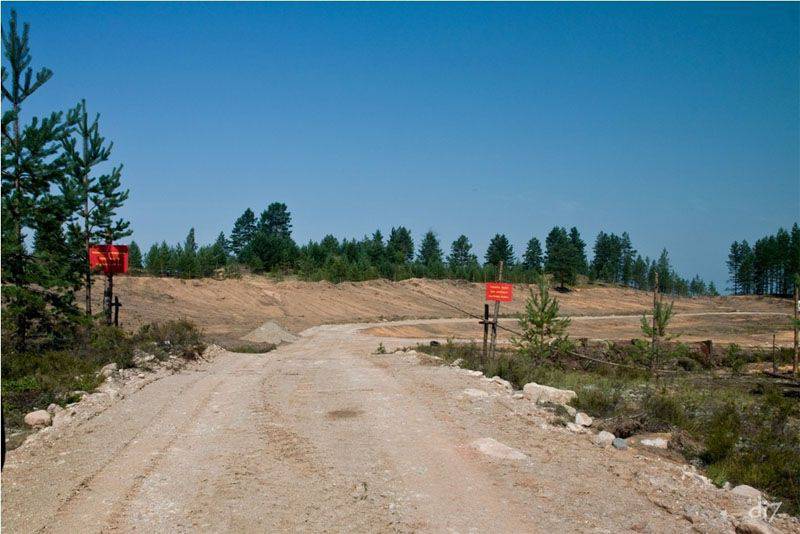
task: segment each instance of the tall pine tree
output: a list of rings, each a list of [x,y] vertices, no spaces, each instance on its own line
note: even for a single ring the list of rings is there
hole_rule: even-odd
[[[540,241],[535,236],[529,240],[524,256],[522,264],[525,269],[531,270],[537,272],[541,272],[542,268],[542,255],[543,253]]]
[[[2,97],[5,104],[2,120],[2,265],[4,313],[4,327],[11,332],[18,350],[26,349],[31,338],[48,336],[56,324],[68,324],[74,311],[74,292],[80,284],[78,272],[69,267],[74,264],[65,258],[63,227],[74,211],[74,199],[70,197],[62,163],[59,157],[60,139],[68,129],[61,113],[53,113],[41,119],[34,118],[23,127],[20,115],[23,103],[52,77],[52,71],[44,67],[34,74],[29,44],[29,26],[25,23],[20,33],[16,12],[12,10],[8,27],[3,33]],[[27,235],[35,236],[37,247],[33,254],[28,250],[25,241]]]
[[[513,248],[508,239],[504,234],[496,234],[491,240],[485,255],[485,265],[498,265],[500,261],[503,261],[506,267],[512,267],[515,261]]]

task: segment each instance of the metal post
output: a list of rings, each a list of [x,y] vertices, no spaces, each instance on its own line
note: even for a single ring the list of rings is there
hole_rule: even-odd
[[[492,332],[490,354],[490,358],[493,359],[495,358],[497,331],[500,302],[495,300],[494,313],[494,319],[492,325]],[[497,281],[502,283],[503,270],[504,262],[500,260],[499,265]]]

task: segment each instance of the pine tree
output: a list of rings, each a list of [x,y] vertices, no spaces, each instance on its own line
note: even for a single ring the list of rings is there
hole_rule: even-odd
[[[707,288],[707,295],[710,296],[714,297],[719,296],[719,293],[713,281],[710,281]]]
[[[235,221],[233,228],[231,232],[230,245],[231,252],[236,256],[239,257],[244,249],[250,242],[253,238],[257,230],[255,215],[251,209],[247,208],[243,214]]]
[[[573,250],[574,258],[574,263],[576,271],[579,274],[588,275],[588,264],[585,250],[586,244],[581,238],[577,227],[571,227],[569,235]]]
[[[658,272],[659,286],[659,291],[662,293],[673,293],[673,281],[672,270],[667,251],[664,247],[656,263],[656,271]]]
[[[524,268],[536,272],[541,272],[542,268],[542,249],[540,241],[535,236],[529,240],[524,256],[522,264]]]
[[[150,274],[154,276],[160,276],[164,271],[164,265],[159,245],[154,243],[148,251],[145,257],[145,270]]]
[[[131,241],[129,248],[129,268],[139,270],[143,268],[142,260],[142,256],[141,249],[135,241]]]
[[[520,338],[513,338],[512,342],[523,355],[535,359],[553,356],[567,338],[567,329],[572,321],[566,317],[559,317],[559,305],[557,299],[550,296],[548,285],[545,277],[541,276],[537,282],[537,289],[530,288],[530,295],[526,302],[524,311],[519,317],[519,324],[522,334]]]
[[[700,275],[696,275],[689,284],[689,291],[692,296],[700,296],[705,295],[707,290],[705,282],[698,276]]]
[[[641,255],[637,255],[636,259],[633,264],[631,278],[633,286],[641,290],[648,290],[650,287],[647,276],[648,266],[649,262],[641,257]]]
[[[621,257],[620,276],[620,281],[624,284],[629,286],[632,282],[636,251],[633,247],[629,234],[627,232],[623,232],[620,238],[620,253]]]
[[[109,160],[113,143],[105,144],[105,139],[99,134],[99,114],[90,122],[84,99],[67,115],[71,127],[61,140],[70,189],[79,209],[71,223],[72,231],[80,237],[81,245],[75,252],[81,259],[85,291],[85,311],[90,316],[92,312],[91,290],[92,286],[92,273],[89,265],[88,250],[92,242],[109,242],[106,233],[108,229],[107,212],[104,216],[105,229],[98,227],[97,206],[93,200],[101,203],[110,202],[118,202],[117,206],[110,208],[113,210],[121,206],[127,197],[127,192],[117,192],[118,182],[115,187],[108,182],[114,178],[92,176],[93,168]],[[120,169],[112,169],[112,174],[118,180]],[[105,197],[106,193],[112,194],[110,198]],[[102,188],[104,178],[106,189]]]
[[[390,235],[387,246],[387,252],[392,262],[398,264],[409,262],[413,259],[414,249],[413,240],[409,231],[405,227],[401,226],[400,227],[391,229]]]
[[[428,231],[424,236],[419,249],[418,258],[419,263],[429,270],[441,270],[443,263],[443,255],[438,238],[436,236],[433,231]]]
[[[503,261],[506,267],[510,267],[514,265],[515,260],[514,255],[513,248],[508,239],[504,234],[496,234],[491,240],[485,255],[485,265],[498,265],[500,261]]]
[[[569,237],[565,228],[561,227],[554,227],[548,235],[546,239],[546,250],[545,271],[552,274],[554,278],[560,285],[562,289],[568,284],[572,284],[575,282],[577,269],[575,263],[577,255],[575,253],[572,242]]]
[[[729,280],[730,284],[729,289],[736,295],[740,294],[742,290],[741,271],[742,256],[739,242],[735,241],[730,245],[730,251],[728,255],[727,265],[729,274]]]
[[[195,232],[194,228],[191,228],[185,240],[183,248],[181,249],[178,269],[180,272],[180,276],[186,278],[192,278],[198,275],[198,268],[197,255],[198,249],[195,237]]]
[[[3,54],[7,64],[2,67],[2,98],[6,105],[2,117],[2,267],[4,311],[4,329],[11,329],[17,350],[24,350],[32,336],[49,336],[55,323],[68,324],[74,313],[74,292],[79,285],[79,277],[64,256],[63,227],[74,211],[74,198],[70,197],[59,152],[59,140],[68,129],[61,113],[53,113],[41,119],[33,118],[25,127],[21,126],[20,114],[23,103],[53,76],[51,71],[45,67],[33,74],[29,44],[29,26],[25,24],[20,34],[16,12],[12,10],[7,30],[3,32]],[[40,245],[34,254],[26,250],[26,232],[32,232]]]
[[[261,213],[258,226],[258,230],[266,232],[268,234],[288,238],[291,234],[291,216],[286,204],[275,202],[269,205],[266,210]]]
[[[447,259],[448,264],[450,268],[455,271],[462,271],[467,269],[473,265],[477,264],[477,257],[471,252],[472,246],[468,238],[462,234],[451,244],[451,251]]]
[[[210,251],[212,259],[212,264],[214,269],[223,267],[227,264],[229,247],[228,242],[223,232],[220,232],[215,242],[212,246]]]

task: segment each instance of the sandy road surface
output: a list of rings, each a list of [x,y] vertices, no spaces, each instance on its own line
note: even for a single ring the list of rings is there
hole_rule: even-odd
[[[703,515],[719,517],[723,508],[734,514],[740,504],[682,474],[678,466],[626,451],[597,448],[585,438],[545,424],[528,402],[513,400],[503,388],[455,369],[424,365],[400,355],[372,355],[378,339],[358,333],[354,325],[312,327],[296,342],[265,355],[223,353],[198,369],[168,376],[130,394],[88,421],[68,426],[60,438],[11,451],[2,479],[2,524],[4,532],[273,532],[277,531],[590,532],[680,532],[703,527]],[[470,446],[475,439],[491,437],[526,454],[524,460],[500,460],[483,455]],[[463,394],[466,388],[484,389],[490,395],[473,399]]]

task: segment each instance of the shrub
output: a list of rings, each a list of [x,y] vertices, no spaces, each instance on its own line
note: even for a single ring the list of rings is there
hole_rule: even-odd
[[[685,428],[688,424],[688,418],[684,405],[675,397],[670,395],[666,392],[652,394],[646,397],[643,404],[648,425],[653,430],[663,430],[675,427],[680,427]]]
[[[205,349],[205,344],[202,339],[202,333],[195,324],[185,319],[154,323],[142,326],[134,337],[136,344],[145,350],[154,352],[156,356],[162,359],[170,355],[191,359],[197,358]]]
[[[747,361],[744,353],[739,345],[732,343],[727,347],[725,354],[725,365],[729,367],[734,374],[740,374]]]
[[[622,398],[622,394],[618,389],[611,387],[606,384],[593,385],[581,387],[575,392],[577,396],[571,403],[574,407],[584,411],[594,417],[608,417],[615,414]]]

